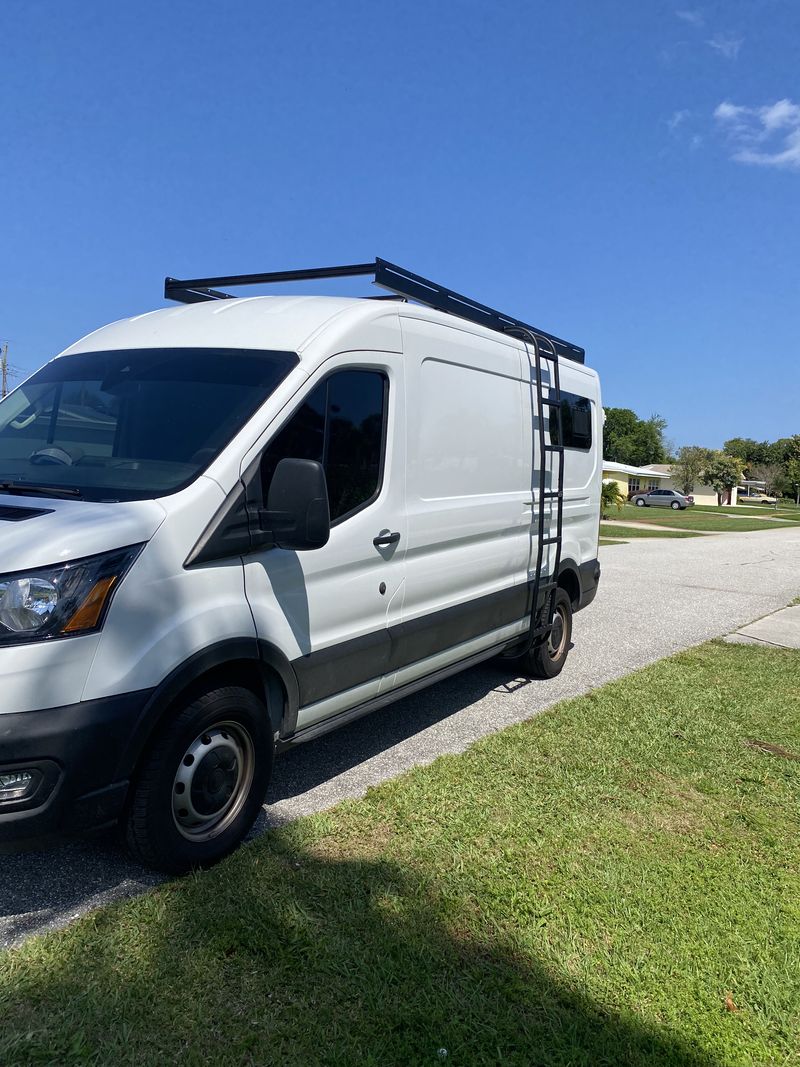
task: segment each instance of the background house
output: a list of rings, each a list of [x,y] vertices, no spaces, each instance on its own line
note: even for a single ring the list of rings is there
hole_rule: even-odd
[[[716,491],[712,486],[696,483],[691,494],[694,498],[696,504],[718,506],[718,500]],[[661,487],[681,491],[671,476],[672,467],[668,464],[654,464],[649,468],[656,472],[662,472],[665,476],[665,480],[660,483]],[[738,490],[735,486],[726,499],[723,494],[723,504],[736,504]]]
[[[675,489],[680,491],[672,477],[672,466],[668,464],[655,464],[642,467],[637,467],[609,460],[603,460],[603,481],[613,481],[617,483],[623,495],[627,498],[631,493],[644,492],[656,488]],[[718,506],[717,493],[710,485],[695,484],[692,494],[697,504]],[[737,500],[737,489],[733,488],[731,495],[731,500],[722,502],[735,504]]]
[[[602,477],[604,482],[613,481],[617,483],[623,496],[627,497],[631,492],[641,492],[656,488],[667,487],[666,482],[668,475],[652,467],[637,467],[604,459]]]

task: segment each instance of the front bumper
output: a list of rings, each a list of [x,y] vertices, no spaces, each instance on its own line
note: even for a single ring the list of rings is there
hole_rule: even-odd
[[[125,756],[151,691],[142,691],[44,710],[0,714],[0,772],[34,770],[35,787],[31,794],[20,799],[0,800],[0,849],[35,839],[98,829],[111,824],[120,816],[127,793],[128,781],[117,779],[118,769],[127,765]]]

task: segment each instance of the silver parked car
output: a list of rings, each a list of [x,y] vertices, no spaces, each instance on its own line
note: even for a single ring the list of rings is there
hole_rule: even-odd
[[[630,501],[639,507],[650,506],[657,506],[670,507],[675,510],[684,509],[694,505],[694,498],[680,493],[671,489],[654,489],[647,492],[634,494]]]

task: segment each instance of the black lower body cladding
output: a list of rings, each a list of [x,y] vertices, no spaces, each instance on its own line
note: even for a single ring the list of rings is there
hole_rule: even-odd
[[[0,802],[0,846],[65,833],[86,831],[111,824],[118,818],[125,800],[129,782],[116,780],[117,769],[121,765],[150,692],[142,691],[44,710],[0,715],[0,772],[32,771],[31,795]]]

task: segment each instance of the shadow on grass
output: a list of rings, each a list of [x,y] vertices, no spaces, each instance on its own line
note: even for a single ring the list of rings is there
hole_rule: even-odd
[[[496,660],[460,673],[311,742],[287,750],[279,756],[265,804],[251,832],[251,838],[286,823],[288,817],[270,810],[270,805],[298,797],[461,712],[493,692],[506,697],[529,685],[547,684],[518,676],[512,665]],[[135,894],[163,881],[163,877],[133,861],[113,830],[95,835],[2,854],[3,876],[0,880],[0,950],[49,925],[59,926],[84,909]]]
[[[507,695],[529,682],[515,677],[513,669],[501,663],[490,663],[467,671],[368,716],[326,736],[283,753],[277,761],[266,804],[254,828],[254,836],[286,821],[271,814],[269,804],[299,796],[461,711],[493,691]],[[134,863],[111,832],[94,837],[3,855],[0,882],[0,944],[13,943],[50,923],[59,924],[72,917],[76,911],[111,898],[132,895],[163,880],[160,876]]]
[[[546,945],[546,931],[533,920],[511,923],[502,902],[478,902],[460,894],[452,875],[431,881],[384,858],[388,838],[373,826],[374,839],[358,837],[358,857],[330,837],[305,846],[292,828],[275,832],[242,850],[215,871],[162,887],[148,896],[102,913],[41,945],[34,942],[0,959],[0,1062],[6,1066],[31,1063],[163,1064],[357,1065],[482,1064],[545,1065],[711,1067],[717,1060],[673,1034],[644,1023],[633,1012],[595,1003],[575,982],[553,972],[538,958],[537,947]]]

